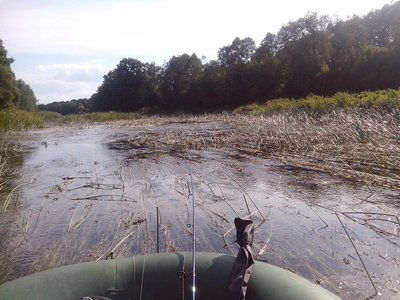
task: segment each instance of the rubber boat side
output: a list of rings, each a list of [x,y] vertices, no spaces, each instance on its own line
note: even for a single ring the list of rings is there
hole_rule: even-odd
[[[172,299],[190,299],[192,291],[191,259],[192,253],[162,253],[143,256],[135,256],[130,258],[83,263],[53,269],[41,272],[8,282],[0,286],[0,299],[8,300],[45,299],[77,300],[83,296],[96,295],[108,297],[112,299]],[[296,299],[318,300],[339,299],[337,296],[317,285],[295,274],[275,266],[261,262],[256,262],[247,291],[246,300],[275,299],[283,299],[287,300]],[[235,260],[233,256],[209,253],[196,253],[196,299],[225,299],[230,271]]]

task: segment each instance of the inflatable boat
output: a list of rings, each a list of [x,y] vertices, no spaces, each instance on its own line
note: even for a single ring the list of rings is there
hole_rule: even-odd
[[[0,286],[0,299],[9,300],[35,300],[57,299],[61,300],[98,299],[134,299],[169,299],[173,300],[182,299],[192,299],[192,278],[191,274],[192,260],[192,253],[162,253],[158,254],[143,255],[127,258],[83,263],[56,268],[31,275],[8,282]],[[305,299],[310,300],[339,299],[337,296],[317,285],[291,272],[263,262],[256,261],[248,284],[246,296],[246,300],[279,299]],[[196,299],[227,299],[227,289],[232,268],[236,258],[234,256],[199,252],[195,254],[196,260]],[[101,296],[97,299],[94,295]]]

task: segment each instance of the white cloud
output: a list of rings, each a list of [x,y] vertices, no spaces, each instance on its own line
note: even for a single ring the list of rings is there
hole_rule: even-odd
[[[96,90],[98,86],[97,83],[81,81],[82,82],[71,82],[54,79],[44,76],[36,76],[32,77],[28,76],[28,81],[30,85],[34,87],[35,94],[38,99],[40,104],[50,103],[56,101],[67,101],[72,99],[87,98],[91,96]]]
[[[111,69],[104,65],[104,60],[99,59],[97,60],[93,60],[79,64],[78,63],[70,64],[59,64],[37,65],[36,69],[42,73],[45,73],[54,78],[59,80],[71,82],[94,82],[98,83],[101,78]]]
[[[33,89],[40,103],[43,104],[55,101],[65,101],[73,99],[90,97],[95,92],[102,81],[103,76],[115,66],[108,66],[103,58],[79,63],[75,63],[61,64],[57,63],[53,64],[42,64],[36,65],[34,69],[27,72],[18,74],[18,77],[23,78]]]

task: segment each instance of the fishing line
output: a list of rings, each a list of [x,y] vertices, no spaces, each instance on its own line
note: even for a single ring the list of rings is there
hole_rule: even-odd
[[[192,240],[192,277],[193,281],[192,292],[192,300],[195,300],[196,284],[196,260],[195,256],[196,252],[196,246],[195,239],[196,241],[195,211],[195,206],[194,189],[192,173],[190,167],[191,166],[188,166],[189,168],[191,184],[191,190],[192,210],[192,233],[193,231]]]

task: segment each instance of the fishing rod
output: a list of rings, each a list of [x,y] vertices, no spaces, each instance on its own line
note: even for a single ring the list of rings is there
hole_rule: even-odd
[[[192,174],[191,170],[190,173],[191,185],[192,215],[192,265],[192,279],[193,283],[192,290],[192,300],[195,300],[196,284],[196,260],[195,256],[196,252],[196,244],[195,239],[196,241],[195,211],[195,207],[194,188]]]

